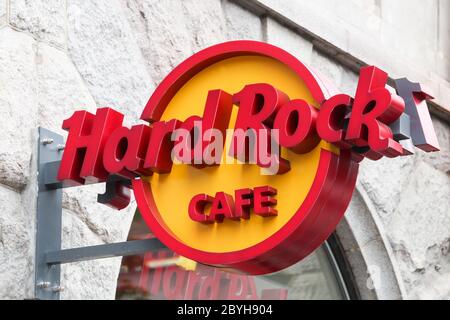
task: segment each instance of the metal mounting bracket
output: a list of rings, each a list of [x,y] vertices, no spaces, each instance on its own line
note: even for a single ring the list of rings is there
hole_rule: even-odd
[[[157,239],[138,240],[61,250],[62,208],[62,188],[68,187],[56,179],[57,174],[64,147],[64,140],[62,136],[44,128],[39,128],[38,149],[38,190],[36,224],[35,280],[35,299],[60,299],[60,293],[63,289],[60,282],[61,264],[82,261],[112,257],[141,254],[152,250],[166,247]],[[117,177],[111,177],[106,183],[105,194],[99,195],[98,199],[102,204],[117,195],[117,183],[128,184]]]
[[[45,168],[46,164],[61,160],[62,152],[56,147],[65,143],[62,136],[43,128],[39,128],[38,147],[38,189],[37,208],[36,231],[35,277],[35,297],[39,299],[60,299],[60,265],[51,265],[46,263],[45,258],[46,253],[52,251],[59,251],[61,247],[62,205],[62,189],[51,189],[45,186]]]

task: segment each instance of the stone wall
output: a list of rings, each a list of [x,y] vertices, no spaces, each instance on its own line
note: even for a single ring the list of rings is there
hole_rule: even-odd
[[[397,270],[405,298],[450,298],[450,137],[446,110],[450,110],[450,46],[449,42],[450,14],[448,0],[406,1],[371,0],[363,7],[358,0],[325,0],[310,2],[259,0],[228,1],[122,0],[0,0],[0,114],[2,133],[0,143],[0,298],[32,298],[34,293],[34,259],[37,127],[42,126],[63,133],[59,125],[77,109],[93,110],[102,106],[113,107],[125,114],[127,124],[135,123],[154,88],[173,67],[196,51],[217,42],[239,39],[255,39],[279,45],[331,79],[344,92],[354,95],[357,79],[356,68],[363,63],[379,65],[394,76],[406,76],[431,87],[436,97],[434,121],[442,151],[435,154],[418,153],[413,157],[373,162],[366,160],[362,163],[358,183],[358,191],[349,210],[347,222],[366,214],[377,220],[382,236],[368,236],[362,224],[358,231],[363,242],[353,247],[349,243],[345,248],[350,257],[352,250],[358,250],[368,259],[370,250],[380,243],[389,249],[392,268]],[[63,247],[67,248],[125,240],[135,208],[134,202],[125,210],[118,212],[96,203],[95,192],[101,192],[100,185],[66,190],[63,199]],[[120,258],[63,265],[63,298],[114,298]],[[363,279],[374,276],[369,267],[383,271],[384,266],[374,261],[362,268],[350,259],[356,276]],[[375,295],[368,294],[364,297],[375,298],[384,296],[374,288]]]

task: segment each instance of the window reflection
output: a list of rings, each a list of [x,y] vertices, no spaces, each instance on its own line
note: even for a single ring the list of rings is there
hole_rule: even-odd
[[[270,299],[279,300],[292,299],[296,300],[311,299],[344,299],[339,280],[334,271],[327,253],[327,249],[322,246],[304,260],[282,271],[262,276],[248,276],[199,264],[184,257],[179,256],[168,249],[158,249],[142,255],[129,256],[123,258],[119,276],[116,297],[118,299],[166,299],[173,300],[224,299],[261,300]],[[138,212],[135,216],[130,232],[129,240],[145,239],[153,237]]]

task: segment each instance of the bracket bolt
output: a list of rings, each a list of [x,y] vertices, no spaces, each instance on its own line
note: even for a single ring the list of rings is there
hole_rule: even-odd
[[[65,149],[65,145],[63,144],[58,144],[56,148],[58,152],[59,151],[64,150]]]
[[[44,282],[46,281],[37,283],[37,287],[43,289],[47,288],[52,284],[49,282]]]
[[[51,138],[45,138],[41,140],[42,144],[45,145],[53,143],[55,141]]]
[[[54,286],[50,289],[52,289],[52,291],[56,293],[56,292],[60,292],[64,291],[64,287],[60,286]]]

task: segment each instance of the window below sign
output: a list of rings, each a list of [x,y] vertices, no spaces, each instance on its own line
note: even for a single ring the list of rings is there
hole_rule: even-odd
[[[312,254],[300,262],[282,271],[262,276],[249,276],[230,272],[220,269],[199,264],[193,261],[177,255],[168,248],[154,250],[142,255],[129,256],[123,258],[117,285],[116,299],[156,299],[163,300],[234,299],[254,300],[267,299],[286,299],[293,300],[316,299],[350,299],[348,284],[345,284],[337,260],[335,245],[330,246],[330,242],[335,242],[334,236]],[[145,239],[153,237],[139,213],[136,213],[130,231],[129,240]]]

